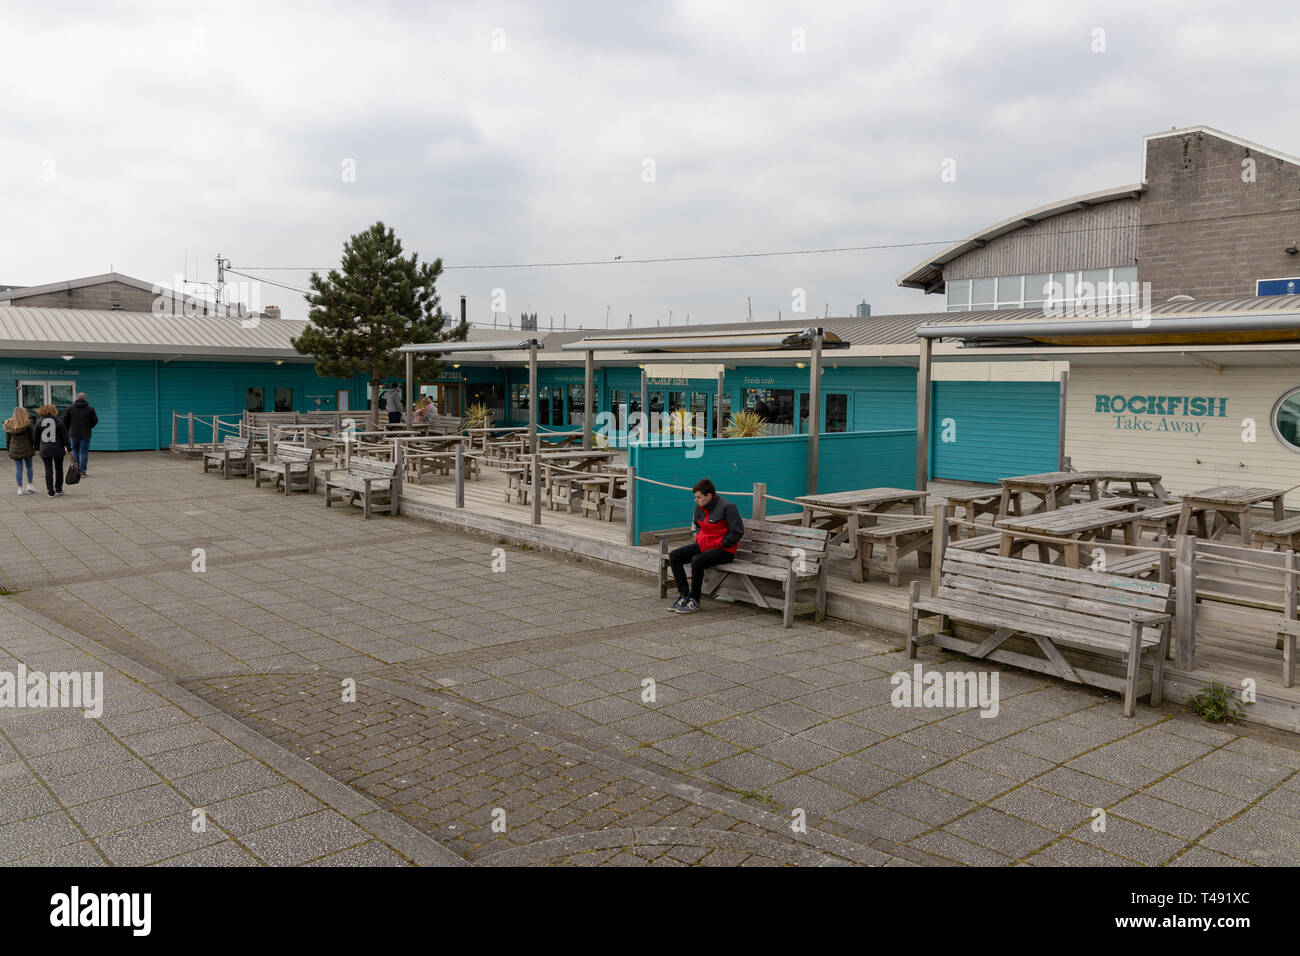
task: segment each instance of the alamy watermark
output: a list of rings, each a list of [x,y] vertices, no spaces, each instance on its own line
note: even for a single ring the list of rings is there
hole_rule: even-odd
[[[49,708],[80,708],[86,718],[97,719],[103,714],[103,672],[52,672],[28,671],[25,665],[20,664],[16,672],[0,671],[0,707],[44,709]]]
[[[891,677],[891,704],[896,707],[915,707],[959,709],[978,706],[982,718],[995,718],[1000,710],[999,675],[996,671],[961,672],[953,671],[924,671],[921,664],[916,663],[911,674],[904,671],[894,673]]]

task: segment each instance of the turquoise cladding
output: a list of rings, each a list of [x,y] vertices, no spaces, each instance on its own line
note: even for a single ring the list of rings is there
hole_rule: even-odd
[[[1058,467],[1060,387],[1058,382],[1036,382],[941,381],[933,384],[930,472],[932,478],[994,483],[1004,477],[1055,471]]]
[[[319,378],[312,364],[160,361],[74,360],[67,362],[45,358],[0,359],[0,383],[8,386],[9,401],[17,403],[19,382],[67,382],[85,394],[100,418],[92,439],[92,449],[103,451],[122,451],[164,448],[170,444],[173,410],[184,414],[238,416],[246,406],[247,388],[262,388],[266,409],[274,408],[275,389],[291,389],[294,410],[334,409],[337,390],[355,391],[348,380]],[[195,441],[210,440],[209,429],[196,424]],[[188,439],[188,429],[183,423],[178,433],[182,442]],[[14,404],[5,404],[2,417],[8,417]]]
[[[637,469],[637,477],[682,487],[670,488],[638,480],[635,507],[636,535],[689,525],[693,502],[689,489],[702,478],[710,478],[724,497],[730,496],[744,517],[751,517],[753,483],[764,482],[768,495],[792,500],[807,493],[808,452],[806,435],[734,439],[704,439],[691,446],[632,445],[628,463]],[[825,493],[875,487],[911,488],[915,476],[916,429],[900,429],[821,435],[818,459],[818,491]],[[784,502],[768,501],[768,515],[798,512],[800,507]]]

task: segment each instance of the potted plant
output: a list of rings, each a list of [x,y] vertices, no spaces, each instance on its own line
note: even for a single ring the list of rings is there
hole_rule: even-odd
[[[724,436],[730,438],[738,438],[759,437],[766,434],[767,421],[755,411],[741,411],[733,414],[724,429]]]
[[[469,406],[461,423],[461,429],[478,428],[493,428],[491,411],[485,403],[476,403]]]

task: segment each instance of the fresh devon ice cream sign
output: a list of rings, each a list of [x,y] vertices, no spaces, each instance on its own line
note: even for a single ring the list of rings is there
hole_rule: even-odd
[[[1151,432],[1173,432],[1199,436],[1209,418],[1223,418],[1227,416],[1228,401],[1227,397],[1139,395],[1108,395],[1096,394],[1096,414],[1113,416],[1116,429]]]

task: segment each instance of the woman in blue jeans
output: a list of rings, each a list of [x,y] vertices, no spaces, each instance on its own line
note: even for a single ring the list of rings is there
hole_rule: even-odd
[[[6,446],[9,456],[15,462],[15,472],[19,495],[33,493],[33,462],[36,450],[36,442],[34,426],[25,408],[21,406],[14,408],[13,416],[3,423]],[[23,480],[24,470],[26,474],[26,488]]]

